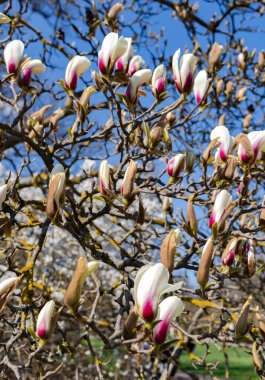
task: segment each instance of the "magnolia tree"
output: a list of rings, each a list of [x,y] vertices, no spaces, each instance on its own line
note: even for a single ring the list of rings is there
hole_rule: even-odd
[[[181,354],[188,353],[194,367],[213,375],[218,364],[208,358],[210,343],[222,348],[229,379],[229,359],[226,353],[229,347],[242,347],[253,359],[253,370],[263,379],[265,326],[263,287],[264,280],[265,212],[264,189],[265,141],[264,116],[265,52],[249,49],[239,33],[245,31],[250,38],[264,21],[262,1],[213,2],[213,8],[206,2],[160,0],[156,1],[91,2],[51,1],[44,5],[37,1],[1,1],[4,12],[0,14],[1,32],[1,106],[0,269],[0,317],[1,331],[0,370],[2,379],[45,379],[49,378],[106,379],[162,379],[179,378]],[[186,40],[177,31],[174,45],[168,43],[167,24],[172,32],[179,27]],[[194,345],[205,347],[203,358],[192,354]],[[207,3],[208,12],[200,11]]]

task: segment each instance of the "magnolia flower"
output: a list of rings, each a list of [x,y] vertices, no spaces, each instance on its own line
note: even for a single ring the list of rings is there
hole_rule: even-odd
[[[155,97],[157,98],[166,91],[167,84],[166,77],[166,73],[165,66],[162,64],[161,64],[154,70],[152,78],[152,91]]]
[[[160,321],[153,330],[152,335],[152,340],[157,344],[161,344],[165,342],[172,321],[176,318],[183,312],[184,308],[183,302],[176,296],[169,296],[159,304],[158,309],[156,320]]]
[[[194,76],[196,65],[196,59],[194,55],[189,53],[183,55],[179,63],[180,52],[179,48],[175,53],[173,57],[172,64],[173,73],[176,86],[179,93],[184,94],[182,93],[189,94],[191,91],[193,86]]]
[[[142,69],[145,64],[145,62],[143,58],[139,55],[135,55],[130,61],[128,71],[129,76],[133,76],[136,72]]]
[[[233,238],[227,245],[225,250],[222,256],[222,264],[227,266],[231,267],[237,254],[238,254],[239,245],[239,241],[237,238]]]
[[[201,103],[205,95],[209,85],[209,81],[206,70],[201,70],[196,76],[194,81],[193,92],[194,90],[195,99],[197,104]]]
[[[250,149],[252,148],[253,152],[248,152],[247,146],[245,145],[243,141],[241,143],[239,139],[239,142],[238,149],[237,153],[240,160],[244,163],[254,163],[255,161],[260,159],[261,153],[263,151],[265,151],[265,130],[261,131],[255,131],[248,133],[247,137],[251,145]]]
[[[53,330],[52,318],[54,314],[55,304],[56,303],[52,300],[48,301],[41,310],[38,316],[37,323],[37,327],[36,325],[37,330],[36,332],[39,338],[42,339],[47,339],[51,334]]]
[[[73,275],[71,280],[65,293],[64,299],[64,303],[72,309],[75,310],[78,308],[82,289],[84,283],[86,279],[89,275],[93,273],[100,263],[99,261],[94,261],[88,262],[85,257],[81,256],[78,261]]]
[[[116,69],[125,73],[127,73],[129,67],[129,63],[132,56],[134,50],[131,44],[132,44],[132,39],[130,38],[126,38],[128,45],[125,54],[122,55],[116,62]]]
[[[216,126],[212,131],[210,136],[211,140],[212,141],[216,139],[218,139],[219,144],[220,144],[217,151],[217,157],[221,159],[222,161],[226,161],[228,156],[231,152],[234,142],[234,141],[233,137],[229,134],[229,130],[224,126]]]
[[[63,167],[59,164],[54,167],[50,175],[50,179],[48,196],[46,209],[46,213],[47,217],[53,219],[56,215],[62,205],[64,201],[65,193],[65,172]]]
[[[5,201],[6,199],[8,188],[9,187],[8,184],[7,184],[0,186],[0,210],[2,209],[2,205]]]
[[[227,190],[221,190],[217,197],[216,197],[212,212],[211,213],[209,223],[210,228],[212,228],[214,224],[218,224],[220,223],[225,212],[228,208],[230,205],[232,201],[232,197]]]
[[[87,58],[82,56],[76,55],[70,61],[67,66],[65,74],[65,83],[66,87],[70,89],[75,90],[77,86],[78,78],[82,76],[90,67],[91,63],[89,59]]]
[[[98,67],[102,74],[111,74],[113,70],[115,64],[118,59],[125,54],[128,46],[128,42],[126,38],[122,37],[119,38],[117,33],[111,32],[104,38],[101,49],[98,54]]]
[[[0,13],[0,24],[8,23],[11,22],[11,19],[6,15],[2,13]]]
[[[169,272],[163,264],[159,263],[158,264],[144,265],[138,272],[135,279],[134,288],[134,294],[136,307],[139,314],[145,321],[150,322],[154,320],[157,314],[158,305],[161,295],[170,292],[174,291],[178,289],[182,286],[182,282],[172,285],[168,284],[169,278]]]
[[[45,72],[46,68],[46,66],[39,60],[38,59],[30,60],[30,58],[27,58],[22,64],[20,68],[20,79],[23,86],[28,86],[30,83],[32,74],[37,74]]]
[[[16,72],[18,68],[24,51],[24,45],[22,41],[18,40],[13,40],[5,47],[4,54],[4,58],[6,65],[8,73],[11,74],[16,73]]]
[[[136,103],[137,99],[137,92],[140,86],[149,81],[152,75],[152,71],[148,69],[144,69],[136,72],[131,78],[130,82],[125,91],[125,95],[131,102],[132,103]]]
[[[109,164],[108,164],[107,160],[103,160],[100,165],[99,172],[99,182],[100,190],[101,194],[107,195],[111,189],[110,170]]]
[[[177,154],[167,163],[166,170],[169,176],[174,178],[178,178],[179,174],[185,169],[185,155],[183,154]]]

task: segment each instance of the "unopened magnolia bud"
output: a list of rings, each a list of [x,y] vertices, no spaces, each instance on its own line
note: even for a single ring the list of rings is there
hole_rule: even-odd
[[[264,67],[265,57],[264,53],[263,51],[259,53],[258,58],[258,68],[261,72],[262,71]]]
[[[238,151],[237,151],[239,158],[240,159],[242,163],[249,163],[253,162],[254,158],[254,151],[250,141],[247,135],[241,134],[237,136],[235,140],[239,145],[238,146]]]
[[[238,65],[240,69],[240,70],[244,72],[246,68],[245,55],[245,53],[240,53],[238,56]]]
[[[237,336],[241,336],[245,334],[247,332],[248,326],[248,315],[252,298],[252,296],[251,295],[245,303],[236,323],[235,330]]]
[[[183,154],[178,154],[172,158],[168,163],[166,169],[167,172],[169,176],[174,178],[178,178],[179,174],[185,169],[185,155]]]
[[[211,68],[218,68],[220,62],[220,58],[223,48],[223,46],[218,44],[219,43],[215,42],[210,51],[209,56],[209,63]]]
[[[225,114],[222,114],[219,118],[219,120],[218,125],[221,126],[225,126],[226,125],[225,120]]]
[[[173,125],[176,120],[176,115],[174,111],[171,111],[167,113],[165,117],[166,122],[168,122],[170,126]]]
[[[51,173],[50,178],[49,189],[47,201],[46,212],[47,217],[54,219],[58,212],[60,208],[63,204],[65,196],[65,175],[64,168],[59,164],[54,167]]]
[[[100,165],[99,172],[99,186],[101,194],[108,195],[110,194],[111,188],[111,187],[110,168],[108,163],[107,160],[103,160]]]
[[[150,133],[150,138],[151,148],[155,148],[159,143],[162,139],[163,135],[163,128],[160,126],[158,125],[153,128],[152,129]]]
[[[256,265],[255,250],[254,241],[251,239],[250,239],[247,244],[247,271],[248,277],[252,277],[255,273],[256,269]]]
[[[236,254],[238,239],[236,238],[234,238],[230,241],[229,241],[222,256],[222,261],[223,265],[225,265],[231,267],[234,261]]]
[[[236,157],[232,156],[233,157],[229,157],[227,161],[224,169],[223,174],[224,179],[229,180],[227,181],[232,181],[234,176],[236,167],[237,161]]]
[[[55,302],[52,300],[48,302],[47,302],[41,310],[38,316],[37,323],[37,328],[36,332],[38,336],[41,340],[45,340],[49,338],[50,337],[52,333],[54,328],[53,319],[55,306]]]
[[[169,233],[163,241],[161,246],[160,255],[160,260],[163,265],[167,268],[170,273],[174,270],[174,259],[175,257],[177,244],[181,241],[182,236],[181,231],[178,229],[174,231],[173,230]]]
[[[257,343],[255,342],[254,341],[252,348],[253,361],[254,365],[257,369],[258,370],[262,371],[263,369],[263,365],[258,353],[257,347]]]
[[[71,280],[65,293],[64,299],[64,303],[72,310],[76,311],[79,305],[80,298],[83,285],[86,279],[99,265],[99,261],[94,261],[88,262],[85,257],[81,256],[78,261],[74,272]]]
[[[265,319],[263,315],[258,311],[254,313],[254,320],[255,324],[258,329],[260,334],[263,338],[265,341]]]
[[[265,196],[264,194],[262,205],[262,207],[259,218],[259,225],[264,226],[265,224]]]
[[[137,171],[137,163],[132,160],[131,160],[129,165],[127,169],[126,170],[123,181],[121,187],[121,195],[125,198],[127,199],[131,197],[133,190],[134,186],[134,182]]]
[[[96,88],[93,86],[88,86],[83,92],[80,98],[79,102],[85,110],[86,110],[89,104],[90,98],[92,95],[96,93]]]
[[[202,252],[201,260],[200,263],[197,275],[197,281],[200,285],[202,289],[204,289],[208,282],[213,253],[214,247],[214,241],[212,237],[209,237],[207,241]]]
[[[240,89],[239,89],[236,94],[236,100],[239,101],[239,102],[244,100],[245,98],[246,100],[245,94],[247,90],[247,89],[248,88],[244,87]]]
[[[165,196],[163,200],[162,210],[164,214],[168,214],[167,213],[171,214],[173,210],[173,203],[172,198]]]
[[[223,79],[219,79],[217,83],[216,89],[217,93],[218,97],[222,91],[224,86],[224,82]],[[224,123],[220,123],[217,125],[225,125]]]
[[[111,8],[108,13],[108,18],[111,20],[115,20],[117,18],[118,14],[118,13],[123,12],[123,5],[121,3],[117,3],[115,4],[111,7]]]
[[[248,131],[248,129],[250,126],[250,125],[252,118],[252,114],[248,113],[250,114],[247,114],[243,120],[243,126],[244,130]]]
[[[226,85],[226,91],[225,89],[226,95],[228,98],[231,94],[234,88],[234,85],[232,81],[228,81]]]
[[[187,216],[189,225],[195,236],[197,234],[198,226],[197,220],[195,212],[193,202],[194,196],[192,193],[189,197],[187,205]]]
[[[45,113],[46,113],[48,109],[52,108],[52,106],[53,105],[49,104],[47,105],[46,105],[39,110],[33,113],[30,117],[30,119],[31,119],[37,122],[42,123],[43,123],[45,115]]]
[[[125,340],[127,340],[135,338],[137,334],[137,330],[136,329],[139,316],[137,312],[137,308],[135,306],[130,312],[124,324],[123,332],[123,336]]]

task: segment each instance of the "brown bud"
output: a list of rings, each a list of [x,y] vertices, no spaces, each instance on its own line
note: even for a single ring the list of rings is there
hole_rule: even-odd
[[[251,238],[247,244],[248,248],[247,257],[247,273],[248,277],[252,277],[255,273],[256,269],[256,265],[255,250],[254,242]]]
[[[151,148],[155,148],[159,143],[162,139],[163,135],[163,128],[159,125],[158,125],[153,128],[152,129],[150,133],[150,146]]]
[[[169,232],[169,233],[163,241],[161,246],[160,255],[160,260],[163,265],[168,269],[170,273],[174,270],[174,259],[175,257],[177,244],[180,242],[182,236],[180,230],[176,229],[178,230],[173,230]]]
[[[192,193],[189,197],[187,205],[187,216],[189,225],[195,236],[197,234],[198,226],[197,220],[195,212],[193,202],[194,196]]]
[[[231,202],[231,203],[227,209],[226,209],[218,226],[218,232],[222,232],[225,226],[225,225],[227,218],[233,210],[236,204],[236,202]]]
[[[261,226],[265,226],[265,196],[264,194],[262,205],[262,207],[259,218],[259,225]]]
[[[212,140],[204,151],[201,158],[202,158],[202,161],[205,166],[208,164],[210,157],[211,159],[212,151],[215,147],[219,139],[220,138],[216,138]]]
[[[166,214],[168,213],[171,214],[173,210],[173,205],[172,198],[165,196],[163,200],[162,209],[163,213]]]
[[[247,131],[250,126],[250,125],[252,118],[252,114],[248,113],[250,114],[247,114],[243,120],[243,128]]]
[[[231,94],[233,90],[234,86],[233,82],[232,81],[228,81],[226,84],[226,88],[225,93],[226,91],[226,95],[228,98]]]
[[[224,83],[223,79],[219,79],[217,83],[216,89],[217,93],[218,97],[219,96],[223,89]],[[217,125],[225,125],[224,123],[220,123]]]
[[[263,51],[259,53],[258,58],[258,68],[261,72],[263,70],[264,66],[265,56]]]
[[[227,181],[232,181],[235,173],[236,165],[237,161],[236,157],[232,156],[233,157],[229,157],[226,163],[226,165],[223,172],[224,179],[229,180]]]
[[[99,263],[98,261],[87,262],[86,258],[82,256],[78,260],[76,267],[71,280],[65,293],[64,299],[64,303],[74,311],[78,308],[81,295],[82,288],[85,281],[88,276],[98,267]]]
[[[218,125],[221,126],[225,126],[226,125],[225,122],[225,114],[222,114],[219,118],[219,120]]]
[[[131,160],[129,165],[125,173],[121,188],[121,195],[125,198],[130,198],[132,194],[133,190],[135,177],[137,172],[137,163],[132,160]]]
[[[48,104],[50,105],[46,105],[39,110],[35,112],[31,115],[31,119],[32,119],[37,122],[42,123],[43,123],[45,114],[46,113],[48,109],[52,108],[52,105]]]
[[[65,173],[63,167],[60,165],[56,165],[51,173],[51,179],[50,179],[48,195],[46,209],[46,214],[48,218],[54,219],[63,203],[65,198]]]
[[[95,86],[88,86],[83,92],[81,96],[79,101],[82,107],[86,110],[86,109],[89,104],[90,98],[92,95],[96,93],[96,89]]]
[[[136,329],[139,316],[137,312],[137,310],[135,306],[130,312],[124,324],[123,332],[123,336],[125,340],[127,340],[135,338],[137,334],[137,330]]]
[[[108,13],[108,18],[111,20],[115,20],[117,18],[118,14],[118,13],[123,12],[123,7],[121,3],[117,3],[115,4],[111,7],[111,8]]]
[[[223,48],[223,46],[218,44],[219,43],[215,42],[210,51],[209,56],[209,63],[211,68],[216,68],[219,66],[221,53]]]
[[[251,295],[245,303],[242,310],[239,315],[235,328],[235,332],[237,336],[241,336],[245,334],[247,332],[248,328],[248,315],[252,298],[252,296]]]
[[[253,342],[252,350],[253,360],[254,366],[258,369],[256,370],[261,370],[261,371],[263,370],[263,366],[260,358],[258,352],[257,347],[257,343],[255,342]]]
[[[244,87],[240,89],[236,92],[236,100],[239,102],[244,100],[245,98],[245,94],[247,90],[247,89],[248,88]]]
[[[204,247],[201,258],[197,275],[197,281],[200,285],[202,289],[204,289],[209,279],[209,275],[212,259],[214,247],[214,241],[212,237],[209,237],[207,241],[205,246]]]
[[[263,315],[258,311],[254,313],[254,322],[259,331],[260,334],[263,338],[265,341],[265,319]]]

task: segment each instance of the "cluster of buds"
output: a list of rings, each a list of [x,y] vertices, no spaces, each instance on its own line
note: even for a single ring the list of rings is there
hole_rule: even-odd
[[[139,270],[135,279],[134,289],[135,305],[137,313],[153,330],[151,336],[154,343],[159,345],[164,343],[167,337],[168,332],[173,319],[180,315],[184,311],[184,306],[181,300],[176,296],[168,297],[160,303],[161,296],[166,293],[178,290],[182,286],[182,282],[172,285],[169,284],[169,271],[163,264],[157,263],[159,264],[152,264],[144,266]]]
[[[18,40],[12,40],[5,48],[4,53],[4,57],[7,69],[8,74],[13,74],[17,76],[17,81],[19,85],[26,87],[30,85],[32,75],[42,73],[46,70],[46,67],[40,60],[36,59],[32,60],[26,57],[22,58],[24,50],[24,45],[22,41]]]

